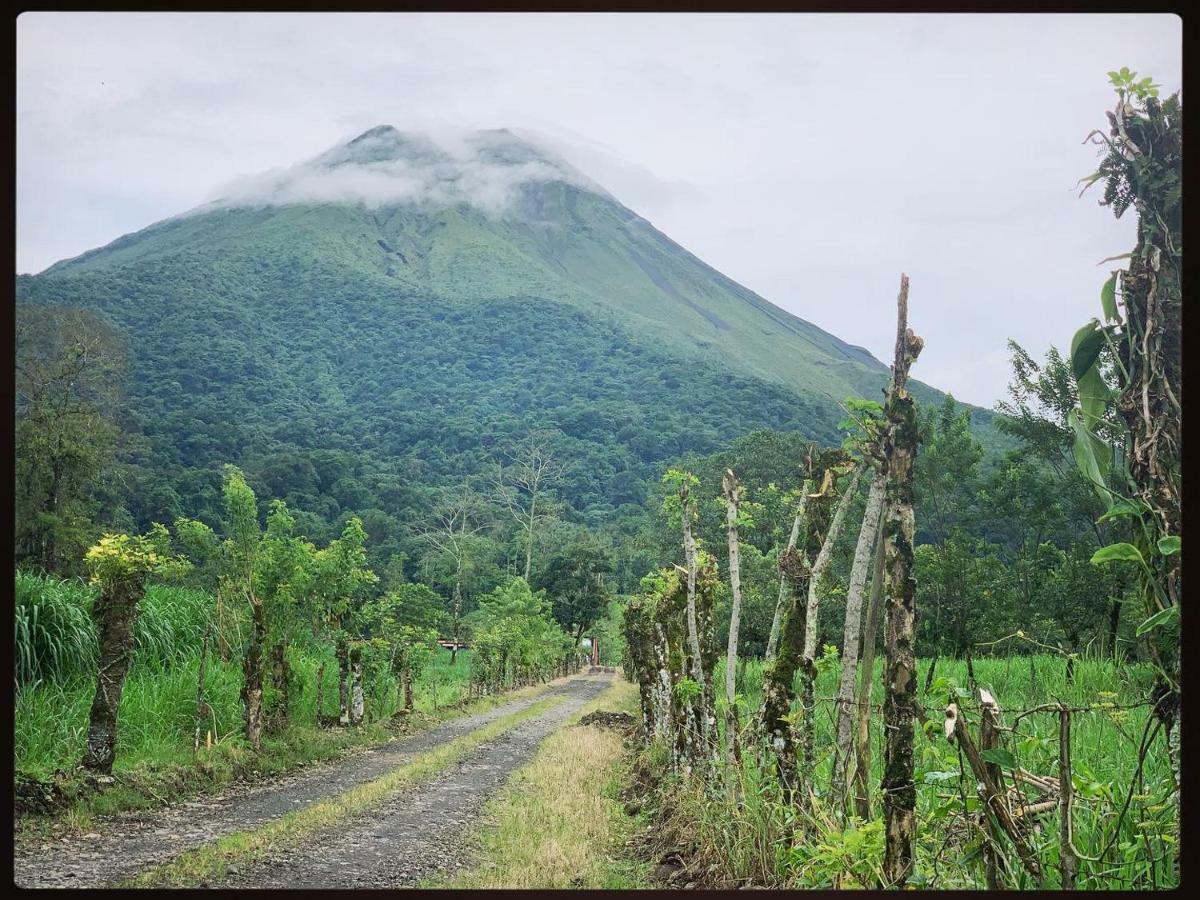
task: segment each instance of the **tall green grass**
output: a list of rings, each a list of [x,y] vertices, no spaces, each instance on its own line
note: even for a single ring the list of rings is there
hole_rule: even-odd
[[[14,751],[16,769],[38,777],[74,768],[83,754],[89,710],[96,684],[97,637],[89,612],[96,593],[88,584],[29,573],[16,574]],[[141,766],[191,762],[193,749],[200,652],[213,607],[212,597],[204,592],[172,586],[150,585],[139,610],[134,657],[123,690],[119,714],[116,771],[127,771]],[[337,663],[332,648],[309,645],[289,647],[289,660],[294,676],[289,716],[294,729],[312,729],[310,736],[292,735],[299,741],[315,739],[318,672],[325,665],[321,714],[330,715],[338,711]],[[205,668],[206,698],[213,712],[201,727],[219,743],[237,744],[241,741],[242,707],[240,693],[243,679],[240,658],[225,660],[210,651]],[[451,667],[448,653],[440,652],[414,681],[414,700],[417,711],[433,711],[467,697],[472,654],[465,650]],[[369,667],[364,688],[368,721],[390,718],[403,705],[402,688],[392,673]]]
[[[1162,734],[1155,737],[1139,773],[1138,750],[1151,719],[1149,707],[1121,708],[1148,698],[1153,676],[1149,666],[1089,657],[1076,661],[1073,682],[1066,681],[1066,659],[1047,655],[979,659],[974,662],[976,682],[990,691],[1001,706],[1002,744],[1026,770],[1041,775],[1058,776],[1058,713],[1041,712],[1018,718],[1020,712],[1049,702],[1095,709],[1072,715],[1073,782],[1077,795],[1074,813],[1074,843],[1083,855],[1095,856],[1111,842],[1104,863],[1080,862],[1079,888],[1163,888],[1177,884],[1178,819],[1171,796],[1174,784]],[[879,792],[883,755],[881,665],[876,668],[872,718],[872,821],[843,823],[829,789],[833,760],[838,662],[833,656],[822,664],[817,682],[814,722],[815,767],[808,775],[815,794],[812,817],[801,822],[783,799],[772,765],[751,750],[738,771],[722,768],[711,784],[679,782],[669,788],[663,838],[692,848],[695,856],[729,884],[751,882],[782,887],[872,887],[882,865],[883,837]],[[930,693],[924,693],[926,659],[919,663],[921,698],[931,724],[929,739],[917,732],[914,748],[918,830],[917,882],[943,888],[982,888],[984,880],[977,830],[964,824],[963,803],[974,813],[980,809],[973,777],[961,767],[958,750],[942,736],[943,710],[952,695],[977,735],[979,717],[977,697],[963,697],[968,681],[965,661],[940,660]],[[761,700],[762,661],[749,659],[736,674],[743,734],[747,733]],[[1045,816],[1031,838],[1052,888],[1058,884],[1058,814]],[[1009,887],[1036,887],[1008,850],[1014,861]],[[724,782],[739,786],[733,795],[712,785]],[[1128,797],[1130,806],[1117,830],[1117,822]],[[723,662],[715,674],[716,684],[723,684]],[[716,719],[724,723],[723,695]]]
[[[93,587],[79,580],[68,581],[36,573],[16,573],[15,580],[14,674],[18,688],[39,682],[59,682],[94,671],[97,657],[97,633],[90,613],[97,594]],[[206,593],[181,587],[151,584],[140,606],[135,631],[135,661],[156,661],[163,664],[179,662],[197,653],[212,613],[212,597]]]

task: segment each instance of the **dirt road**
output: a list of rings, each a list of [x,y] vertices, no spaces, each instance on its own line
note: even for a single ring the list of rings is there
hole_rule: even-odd
[[[531,756],[539,743],[612,683],[610,675],[590,675],[565,680],[538,695],[502,704],[482,713],[451,720],[429,731],[402,737],[356,756],[231,795],[109,820],[92,835],[18,847],[15,859],[16,884],[25,887],[107,887],[227,834],[259,826],[292,811],[335,796],[381,776],[423,753],[549,697],[562,696],[565,700],[469,752],[463,760],[325,832],[313,833],[300,845],[230,871],[220,886],[255,887],[374,887],[411,885],[426,875],[464,863],[462,839],[489,795]]]

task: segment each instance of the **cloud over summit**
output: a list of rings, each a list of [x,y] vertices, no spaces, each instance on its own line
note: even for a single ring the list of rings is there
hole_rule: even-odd
[[[444,132],[436,135],[401,132],[389,125],[380,125],[305,162],[234,181],[220,190],[215,200],[196,211],[222,207],[252,207],[315,203],[359,204],[371,208],[392,205],[410,205],[444,208],[466,203],[494,216],[510,213],[521,186],[559,181],[602,195],[606,191],[548,149],[505,129],[468,132]]]

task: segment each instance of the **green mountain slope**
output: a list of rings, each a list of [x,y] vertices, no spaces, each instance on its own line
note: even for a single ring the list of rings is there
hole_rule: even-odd
[[[774,306],[703,263],[566,165],[504,131],[477,134],[465,156],[452,156],[429,142],[380,127],[346,145],[199,210],[167,220],[17,282],[20,302],[79,305],[101,313],[129,338],[132,351],[131,409],[151,448],[145,466],[162,472],[162,483],[138,493],[130,512],[138,521],[211,508],[218,462],[236,461],[294,505],[329,523],[345,512],[408,506],[384,485],[433,485],[483,471],[503,440],[539,426],[558,429],[561,454],[572,461],[566,496],[589,520],[602,521],[625,503],[639,503],[658,465],[687,451],[707,452],[756,427],[798,430],[818,440],[837,441],[838,401],[852,394],[879,398],[888,370],[869,354]],[[327,473],[330,450],[348,455]],[[918,385],[922,400],[941,396]]]

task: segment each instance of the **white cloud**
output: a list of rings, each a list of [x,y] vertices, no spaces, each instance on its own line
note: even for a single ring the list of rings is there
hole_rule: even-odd
[[[295,166],[235,180],[219,190],[214,200],[199,208],[291,205],[307,203],[352,203],[372,207],[402,203],[443,209],[464,202],[493,215],[510,214],[521,185],[560,180],[595,191],[603,190],[545,148],[539,148],[509,132],[442,133],[438,136],[402,134],[390,126],[380,126]]]

